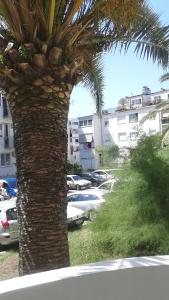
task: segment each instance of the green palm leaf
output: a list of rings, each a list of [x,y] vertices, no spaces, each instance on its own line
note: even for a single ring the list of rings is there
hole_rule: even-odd
[[[161,82],[168,81],[169,79],[169,73],[165,73],[165,74],[161,76],[160,80]]]
[[[92,59],[92,58],[85,62],[85,67],[83,84],[89,91],[93,97],[94,100],[96,105],[96,110],[99,116],[101,114],[103,105],[103,92],[104,88],[103,71],[102,60],[100,56],[95,57],[97,58]]]

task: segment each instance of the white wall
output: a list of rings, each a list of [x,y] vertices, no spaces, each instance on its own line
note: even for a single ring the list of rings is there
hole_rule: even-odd
[[[157,256],[155,257],[146,257],[122,259],[113,261],[108,261],[95,264],[73,267],[36,274],[4,281],[0,282],[0,300],[85,300],[169,300],[169,256]]]

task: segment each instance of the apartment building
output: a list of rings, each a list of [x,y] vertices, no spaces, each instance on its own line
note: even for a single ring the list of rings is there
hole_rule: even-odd
[[[13,128],[11,116],[7,101],[5,96],[1,91],[0,96],[0,177],[11,176],[15,176],[16,172],[16,163],[14,147]]]
[[[84,169],[91,169],[99,167],[100,161],[99,154],[97,150],[100,146],[118,145],[122,153],[126,154],[126,148],[136,146],[139,139],[142,135],[151,135],[163,132],[169,124],[169,111],[161,111],[153,115],[148,119],[142,123],[141,122],[145,116],[154,110],[157,104],[169,100],[169,90],[165,90],[163,89],[154,93],[147,87],[143,87],[141,94],[120,99],[115,110],[114,108],[103,110],[102,117],[99,119],[97,115],[85,116],[77,119],[76,122],[79,122],[79,150],[78,163],[80,163]],[[68,148],[69,146],[69,139],[68,141]],[[68,157],[71,161],[70,156]]]
[[[148,113],[153,111],[157,104],[169,100],[169,90],[163,90],[152,93],[148,87],[143,87],[141,94],[123,98],[119,100],[117,107],[103,110],[101,119],[96,115],[90,115],[69,120],[67,125],[68,139],[68,159],[72,162],[80,164],[85,169],[93,169],[99,167],[100,163],[98,148],[101,146],[109,146],[114,144],[118,145],[122,152],[125,151],[126,147],[135,147],[141,135],[145,134],[150,135],[163,132],[169,125],[169,111],[162,110],[141,124],[141,121]],[[7,101],[4,94],[1,91],[0,96],[0,177],[9,176],[15,176],[16,172],[16,162],[14,148],[14,144],[12,120]]]

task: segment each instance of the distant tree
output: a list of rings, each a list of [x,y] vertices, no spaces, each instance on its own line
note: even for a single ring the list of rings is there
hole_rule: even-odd
[[[101,160],[100,162],[101,166],[108,167],[113,166],[114,163],[117,158],[119,158],[120,154],[119,153],[119,147],[116,145],[113,145],[109,146],[100,146],[96,148],[96,151]]]

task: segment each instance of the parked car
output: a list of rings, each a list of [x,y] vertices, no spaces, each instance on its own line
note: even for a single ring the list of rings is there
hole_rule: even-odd
[[[98,189],[100,190],[104,190],[108,192],[114,191],[113,190],[114,185],[117,180],[118,179],[112,179],[107,181],[106,181],[99,186]]]
[[[76,192],[70,194],[69,193],[67,197],[68,201],[68,206],[71,206],[82,209],[83,211],[87,213],[87,218],[91,219],[91,212],[93,216],[93,210],[97,210],[102,204],[105,201],[104,198],[105,191],[89,191],[89,189],[86,193],[86,191]]]
[[[17,242],[19,238],[18,223],[17,219],[16,202],[16,197],[14,198],[9,200],[1,201],[0,204],[0,248],[1,250],[2,246],[11,244]],[[67,221],[68,227],[79,226],[83,224],[83,223],[86,219],[86,214],[83,210],[68,205],[67,208]]]
[[[2,245],[8,245],[18,241],[18,225],[16,207],[16,198],[13,198],[15,199],[2,201],[0,203],[0,247],[1,249]]]
[[[69,189],[75,189],[80,190],[84,188],[88,188],[92,186],[91,182],[88,180],[84,179],[81,177],[77,175],[67,175],[67,186],[69,186]]]
[[[80,176],[84,179],[89,180],[92,184],[92,186],[98,186],[104,181],[99,175],[95,173],[88,172],[86,173],[82,173]]]
[[[68,205],[67,208],[67,220],[68,228],[77,226],[81,226],[84,222],[86,219],[86,213],[82,210],[78,208]]]
[[[112,174],[112,170],[96,170],[91,173],[93,174],[97,174],[100,178],[101,179],[103,180],[101,181],[105,181],[111,179],[112,179],[113,175]]]

